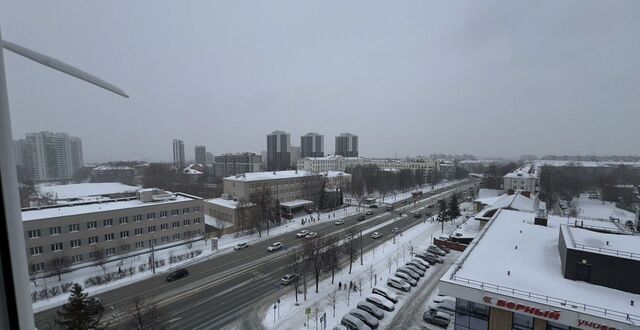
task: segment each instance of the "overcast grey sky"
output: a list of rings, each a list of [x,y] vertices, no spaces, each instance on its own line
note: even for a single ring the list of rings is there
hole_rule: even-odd
[[[333,152],[334,136],[345,130],[359,135],[362,156],[425,155],[432,153],[470,153],[480,156],[516,157],[522,154],[640,154],[640,1],[328,1],[127,1],[14,1],[0,0],[0,25],[3,37],[77,66],[125,89],[132,97],[126,100],[5,51],[14,138],[23,137],[26,132],[46,130],[67,132],[83,139],[85,162],[119,159],[171,160],[172,138],[184,139],[188,158],[193,158],[193,145],[205,145],[213,153],[265,150],[267,133],[277,129],[289,131],[296,146],[300,135],[313,130],[325,135],[325,152]]]

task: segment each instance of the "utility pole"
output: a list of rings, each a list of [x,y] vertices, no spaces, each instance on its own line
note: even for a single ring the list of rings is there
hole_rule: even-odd
[[[363,245],[362,228],[360,231],[360,260],[362,266],[363,264]]]
[[[152,237],[150,241],[151,243],[151,252],[152,266],[153,274],[155,274],[156,270],[155,264],[154,247],[155,239]]]

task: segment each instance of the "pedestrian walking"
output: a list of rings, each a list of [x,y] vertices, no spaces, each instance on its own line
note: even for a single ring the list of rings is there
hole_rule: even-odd
[[[341,290],[342,285],[340,281],[339,284],[339,290]]]

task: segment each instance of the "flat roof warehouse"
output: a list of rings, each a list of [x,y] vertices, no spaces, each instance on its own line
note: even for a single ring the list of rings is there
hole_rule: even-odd
[[[640,323],[640,294],[611,288],[582,281],[565,278],[559,245],[560,227],[567,227],[574,224],[573,220],[552,216],[548,217],[547,226],[534,225],[535,214],[508,210],[499,210],[455,263],[440,280],[440,292],[474,302],[575,327],[591,328],[595,325],[618,329],[636,329]],[[580,232],[580,241],[594,243],[603,241],[602,235],[610,236],[610,244],[629,246],[640,244],[640,236],[606,234],[572,227],[571,231]],[[585,226],[603,226],[601,221],[581,220]],[[625,272],[624,268],[617,272]]]

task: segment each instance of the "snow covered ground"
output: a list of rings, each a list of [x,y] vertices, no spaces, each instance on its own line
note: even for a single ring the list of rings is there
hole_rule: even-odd
[[[149,266],[150,250],[145,253],[106,263],[104,271],[100,266],[91,266],[75,270],[61,275],[61,281],[55,275],[35,280],[30,282],[34,312],[38,312],[65,303],[69,294],[62,291],[62,287],[70,286],[70,283],[80,283],[89,294],[96,294],[151,277],[153,273]],[[255,242],[285,233],[295,231],[309,226],[318,222],[307,222],[303,225],[301,219],[309,219],[309,215],[305,214],[292,219],[282,226],[271,228],[268,236],[264,230],[261,238],[258,233],[242,236],[237,236],[233,234],[223,235],[218,241],[218,249],[214,251],[211,241],[202,240],[191,243],[191,249],[185,244],[164,249],[161,245],[155,249],[155,260],[164,264],[156,268],[156,272],[169,272],[176,268],[208,260],[221,254],[233,251],[233,246],[242,242]],[[350,206],[340,210],[320,214],[320,221],[332,221],[359,213],[356,207]],[[98,285],[88,284],[88,280],[97,276],[104,276],[108,273],[114,280]],[[51,293],[57,287],[57,293],[54,297]],[[170,263],[170,259],[174,259],[176,262]],[[119,275],[118,270],[124,272]],[[43,290],[48,291],[46,296]]]
[[[589,199],[587,194],[582,194],[572,202],[578,214],[578,217],[585,217],[592,218],[609,219],[612,217],[620,220],[622,224],[629,220],[633,220],[636,214],[622,209],[617,208],[613,202],[605,202],[598,199]]]
[[[279,313],[277,309],[274,322],[274,310],[270,308],[263,318],[263,326],[268,329],[304,329],[307,322],[306,308],[310,306],[309,325],[312,329],[316,328],[316,316],[319,318],[326,313],[327,329],[332,329],[351,308],[355,308],[358,302],[363,301],[371,292],[373,286],[386,287],[386,279],[395,272],[395,269],[411,259],[410,252],[413,248],[424,247],[428,246],[431,238],[440,234],[440,224],[435,222],[427,222],[413,227],[396,238],[396,245],[390,240],[386,241],[380,246],[364,254],[363,258],[364,264],[360,265],[359,257],[353,264],[352,274],[348,274],[348,262],[342,265],[342,270],[336,276],[333,285],[330,276],[321,281],[319,285],[319,293],[315,294],[315,283],[313,278],[308,278],[307,300],[303,302],[303,295],[299,294],[299,306],[295,301],[295,294],[292,286],[290,292],[280,298]],[[385,312],[385,317],[380,322],[380,328],[385,328],[391,321],[397,312],[411,297],[415,290],[408,293],[398,292],[399,300],[393,312]],[[348,286],[349,281],[354,283],[365,290],[355,292],[343,289],[339,290],[339,283]],[[421,281],[425,281],[434,270],[430,268],[425,276]],[[335,293],[335,316],[331,297]],[[368,230],[373,231],[375,227]]]

